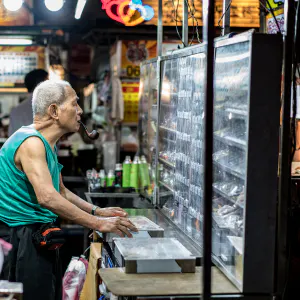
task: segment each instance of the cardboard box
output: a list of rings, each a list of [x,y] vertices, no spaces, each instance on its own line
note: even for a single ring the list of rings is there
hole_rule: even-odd
[[[97,300],[99,295],[99,290],[100,278],[98,274],[101,264],[101,252],[102,244],[100,243],[92,243],[90,249],[90,255],[88,269],[86,278],[82,292],[80,298],[80,300]]]

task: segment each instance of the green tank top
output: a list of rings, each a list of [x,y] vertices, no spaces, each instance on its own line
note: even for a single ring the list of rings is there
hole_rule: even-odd
[[[0,150],[0,220],[11,227],[36,223],[50,223],[56,220],[57,215],[53,213],[39,204],[33,188],[26,175],[26,174],[18,169],[15,164],[14,159],[16,151],[25,140],[30,137],[35,136],[39,137],[43,142],[45,147],[47,164],[51,175],[54,188],[59,192],[60,173],[62,166],[58,162],[56,153],[52,149],[46,139],[31,125],[29,126],[23,126],[8,139]]]

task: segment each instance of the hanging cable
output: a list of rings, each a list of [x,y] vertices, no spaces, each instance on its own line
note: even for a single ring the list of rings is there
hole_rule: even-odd
[[[270,11],[264,4],[261,0],[259,1],[261,5],[266,11],[266,12],[270,12]]]
[[[195,17],[196,25],[196,32],[198,43],[201,43],[199,35],[199,31],[198,28],[199,30],[198,25],[199,27],[198,22],[198,18]],[[194,11],[194,15],[196,11],[196,9],[194,4],[194,0],[191,0]]]
[[[230,7],[232,3],[232,0],[231,0],[229,4],[227,6],[224,13],[223,13],[218,22],[218,25],[220,29],[221,30],[225,29],[220,25],[220,23],[224,17],[226,13]]]
[[[179,38],[184,47],[186,46],[183,41],[178,29],[177,22],[178,22],[177,19],[178,8],[179,4],[179,0],[177,0],[177,5],[175,9],[175,5],[174,0],[172,0],[172,3],[174,8],[174,12],[175,18],[174,17],[175,23],[176,31]]]
[[[191,10],[193,9],[190,7],[189,0],[185,0],[186,4],[187,2],[189,13],[187,13],[191,15],[190,16],[188,19],[192,18],[193,30],[192,38],[190,44],[189,42],[189,46],[191,46],[193,42],[195,33],[195,27],[194,23],[195,19],[194,13],[196,12]]]

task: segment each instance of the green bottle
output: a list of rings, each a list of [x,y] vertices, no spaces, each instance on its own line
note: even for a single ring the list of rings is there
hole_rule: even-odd
[[[130,178],[130,187],[137,189],[138,189],[139,185],[139,157],[137,156],[135,156],[134,160],[131,167]]]
[[[130,187],[130,181],[131,169],[132,163],[130,157],[131,156],[126,156],[124,163],[123,161],[123,166],[122,183],[122,187],[126,188],[129,187]]]
[[[141,186],[143,187],[147,187],[150,186],[150,178],[149,173],[148,164],[144,155],[143,157],[142,155],[141,159],[141,163],[139,165],[139,170],[141,182]]]

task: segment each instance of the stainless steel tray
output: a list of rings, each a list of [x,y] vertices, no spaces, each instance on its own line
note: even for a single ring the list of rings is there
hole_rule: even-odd
[[[130,239],[114,238],[113,250],[116,259],[120,265],[125,267],[125,273],[160,273],[179,272],[188,273],[195,272],[195,266],[196,258],[177,240],[173,238],[158,238],[152,239],[146,238]]]

